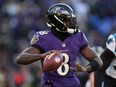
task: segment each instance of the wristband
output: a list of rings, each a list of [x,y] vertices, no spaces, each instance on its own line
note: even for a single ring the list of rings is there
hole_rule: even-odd
[[[97,60],[96,62],[96,58],[90,62],[86,67],[86,72],[90,73],[90,72],[98,70],[100,67],[100,66],[98,62]]]

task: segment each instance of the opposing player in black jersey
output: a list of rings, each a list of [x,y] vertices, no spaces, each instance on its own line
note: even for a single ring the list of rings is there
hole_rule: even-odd
[[[100,55],[102,56],[100,56],[103,61],[103,66],[99,71],[95,72],[95,76],[94,74],[95,78],[95,87],[116,87],[116,34],[111,34],[108,38],[106,42],[106,48],[102,54]]]

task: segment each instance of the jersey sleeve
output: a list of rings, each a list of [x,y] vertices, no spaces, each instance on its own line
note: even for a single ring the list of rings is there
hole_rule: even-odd
[[[80,51],[84,48],[88,46],[88,40],[84,33],[82,31],[81,34],[81,38],[80,42],[81,46],[80,47]]]
[[[41,43],[40,43],[41,41],[39,33],[40,32],[36,32],[33,36],[30,42],[30,46],[32,46],[38,49],[41,49]]]
[[[38,31],[40,32],[36,32],[33,36],[30,42],[30,46],[32,46],[42,51],[43,51],[43,46],[44,38],[43,40],[44,36],[45,35],[49,32],[43,31]]]
[[[111,34],[108,38],[106,42],[106,48],[107,48],[112,52],[113,52],[116,57],[116,34]]]

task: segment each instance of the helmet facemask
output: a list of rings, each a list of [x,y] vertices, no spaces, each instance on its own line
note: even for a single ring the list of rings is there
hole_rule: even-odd
[[[61,5],[56,6],[58,5],[55,6],[54,4],[53,8],[52,6],[50,11],[50,8],[47,14],[47,24],[49,27],[53,27],[58,31],[64,33],[70,33],[71,34],[77,32],[78,29],[76,27],[76,18],[72,11],[73,10],[63,4],[63,6]],[[68,11],[69,9],[69,13]]]

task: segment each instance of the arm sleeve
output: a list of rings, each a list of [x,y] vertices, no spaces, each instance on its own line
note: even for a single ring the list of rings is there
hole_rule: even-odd
[[[103,66],[100,71],[104,73],[106,69],[107,69],[110,64],[115,56],[114,53],[107,48],[106,48],[102,54],[100,56],[103,62]]]

